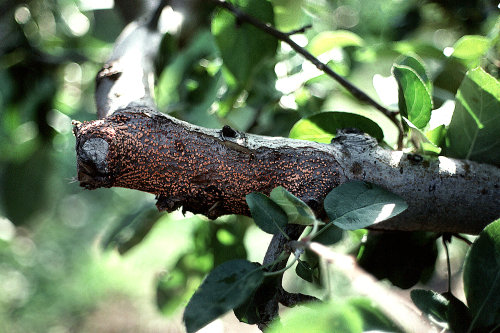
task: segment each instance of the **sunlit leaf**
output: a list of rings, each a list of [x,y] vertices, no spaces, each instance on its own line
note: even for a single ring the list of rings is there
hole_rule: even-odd
[[[399,107],[401,115],[406,118],[419,129],[424,128],[429,122],[433,105],[429,90],[414,69],[407,66],[395,65],[392,68],[392,72],[398,83],[398,87]]]
[[[279,233],[288,222],[288,217],[285,211],[276,203],[264,194],[255,192],[256,193],[251,193],[246,196],[246,200],[250,210],[252,217],[259,228],[268,233],[273,234]]]
[[[476,35],[467,35],[462,37],[454,44],[452,56],[458,58],[466,60],[475,60],[486,52],[489,47],[491,42],[490,38],[484,36]]]
[[[447,134],[449,144],[446,150],[446,155],[453,157],[475,160],[481,162],[496,164],[500,163],[500,141],[498,133],[500,118],[500,83],[493,77],[487,73],[481,68],[475,68],[467,73],[457,93],[455,109]]]
[[[428,69],[423,60],[417,55],[413,53],[409,53],[411,54],[406,54],[399,57],[395,60],[395,64],[401,66],[405,66],[410,68],[414,70],[415,72],[426,86],[430,94],[432,94],[432,83],[430,80],[430,74]]]
[[[432,154],[439,155],[442,149],[439,147],[428,138],[427,135],[428,132],[425,134],[405,118],[403,118],[406,124],[410,129],[411,138],[415,142],[417,147],[422,153],[427,154]],[[438,135],[442,132],[429,132],[434,135]],[[442,126],[442,130],[444,131],[444,126]]]
[[[370,119],[360,115],[346,112],[321,112],[298,121],[292,128],[289,135],[290,138],[314,141],[324,143],[330,143],[335,136],[338,129],[349,128],[356,128],[370,135],[380,141],[382,141],[384,136],[382,130],[379,125]]]
[[[318,304],[311,304],[306,307],[302,306],[296,307],[284,313],[280,323],[276,323],[267,330],[268,333],[307,333],[330,332],[355,333],[359,333],[363,332],[363,319],[355,307],[340,302],[332,304],[328,303]]]
[[[500,323],[500,299],[498,296],[500,293],[500,219],[489,225],[483,230],[470,248],[466,256],[464,263],[464,271],[463,275],[465,296],[473,318],[474,328],[478,329],[492,326]]]
[[[248,299],[263,281],[264,274],[259,265],[245,260],[238,259],[226,262],[212,270],[203,282],[190,300],[185,310],[183,318],[188,333],[195,332],[232,309],[238,306]]]
[[[362,38],[356,34],[352,32],[344,30],[338,30],[334,31],[325,31],[318,34],[312,39],[307,48],[314,56],[320,55],[335,48],[342,48],[348,46],[361,46],[365,43]]]
[[[408,206],[404,200],[399,196],[377,185],[360,181],[353,181],[340,185],[335,188],[326,196],[324,204],[326,212],[332,223],[343,229],[350,230],[364,228],[376,223],[383,221],[400,213],[405,210]]]

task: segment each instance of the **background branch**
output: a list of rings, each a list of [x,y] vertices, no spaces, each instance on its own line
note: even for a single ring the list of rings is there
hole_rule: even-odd
[[[402,125],[397,116],[399,112],[389,110],[377,102],[361,90],[318,59],[305,49],[292,40],[290,36],[296,33],[304,31],[304,28],[288,33],[281,32],[270,25],[260,21],[242,11],[227,1],[223,0],[210,0],[218,6],[227,10],[234,14],[239,22],[245,22],[252,25],[277,39],[286,43],[295,51],[311,62],[320,70],[335,80],[360,101],[369,104],[387,116],[397,127],[400,133],[400,137],[402,134]]]

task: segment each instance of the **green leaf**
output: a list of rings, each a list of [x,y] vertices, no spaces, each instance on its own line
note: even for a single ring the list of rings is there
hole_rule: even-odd
[[[432,92],[432,83],[429,78],[430,76],[429,71],[424,62],[419,56],[414,53],[410,53],[405,55],[402,55],[395,60],[395,64],[399,66],[405,66],[413,69],[418,76],[422,81],[427,88],[430,93]]]
[[[299,259],[295,270],[297,275],[304,280],[308,282],[312,283],[313,281],[314,270],[313,269],[307,261],[303,261]]]
[[[159,212],[156,208],[150,209],[141,210],[137,213],[124,217],[121,223],[108,236],[103,239],[101,244],[104,249],[113,244],[117,249],[119,253],[123,255],[125,253],[144,239],[156,222],[160,219],[163,214]]]
[[[446,313],[447,321],[448,319],[449,328],[452,332],[459,333],[467,333],[471,325],[472,319],[470,315],[468,307],[460,300],[454,296],[451,292],[445,292],[442,294],[449,302]]]
[[[491,42],[490,38],[484,36],[476,35],[467,35],[462,37],[454,44],[452,56],[458,58],[466,60],[475,60],[481,56],[487,51],[489,47]]]
[[[468,71],[458,91],[457,90],[455,110],[447,132],[449,144],[445,152],[447,156],[473,160],[485,163],[500,164],[500,141],[498,136],[500,119],[500,83],[493,77],[487,73],[481,68],[477,68],[472,70]]]
[[[489,327],[500,323],[500,290],[500,219],[489,225],[483,230],[470,248],[465,258],[463,275],[465,296],[473,319],[473,327],[476,329]]]
[[[359,333],[363,332],[363,318],[356,308],[345,303],[339,302],[333,303],[310,304],[306,307],[302,305],[289,310],[284,313],[280,322],[273,323],[266,332],[269,333],[307,333],[330,332],[355,333]]]
[[[360,181],[354,181],[342,184],[335,188],[326,196],[324,204],[326,211],[331,222],[341,228],[347,230],[353,230],[367,227],[373,224],[383,221],[400,213],[405,210],[408,206],[404,200],[399,196],[377,185]]]
[[[410,134],[412,141],[416,143],[417,148],[424,154],[430,154],[439,155],[442,149],[435,144],[419,129],[411,123],[408,119],[403,117],[403,119],[408,127],[410,128]],[[435,134],[432,131],[431,134]],[[444,126],[441,127],[444,129]]]
[[[301,200],[289,192],[285,189],[280,186],[272,190],[270,194],[270,198],[282,208],[286,213],[288,217],[288,223],[292,224],[311,225],[317,221],[315,216],[313,212],[309,206]]]
[[[328,224],[328,225],[321,227],[313,238],[315,242],[322,243],[320,244],[327,245],[332,245],[338,242],[342,239],[344,234],[343,229],[340,228],[333,224]]]
[[[446,313],[448,308],[449,302],[445,297],[440,294],[430,290],[413,289],[410,294],[412,300],[417,307],[427,316],[431,318],[433,322],[438,323],[442,327],[447,327],[447,318]]]
[[[234,15],[224,10],[220,10],[212,21],[212,32],[215,37],[224,64],[240,83],[242,87],[246,86],[252,75],[265,60],[274,56],[276,52],[278,44],[278,40],[274,37],[269,35],[250,25],[245,23],[238,23]],[[251,16],[265,23],[274,24],[274,16],[272,4],[268,1],[256,0],[236,0],[231,3]]]
[[[386,279],[399,288],[406,289],[411,287],[420,281],[424,283],[429,279],[434,271],[435,264],[438,253],[436,243],[437,236],[435,233],[421,232],[389,232],[385,233],[368,231],[363,237],[362,242],[357,258],[359,265],[379,280]]]
[[[363,332],[404,332],[391,320],[387,316],[373,300],[369,298],[365,297],[357,297],[355,298],[349,298],[348,303],[349,305],[353,306],[363,319]]]
[[[273,234],[277,234],[278,232],[282,232],[282,228],[288,224],[288,217],[286,213],[278,204],[262,193],[255,192],[247,195],[246,200],[250,210],[252,217],[259,228],[268,233]]]
[[[262,282],[264,277],[263,271],[258,264],[249,262],[248,260],[237,259],[222,264],[211,271],[190,300],[185,310],[183,318],[188,333],[197,331],[222,315],[246,301],[259,286]]]
[[[344,30],[338,30],[334,31],[325,31],[318,34],[312,39],[307,48],[314,56],[318,56],[335,48],[342,48],[348,46],[361,46],[365,43],[362,38],[356,34],[352,32]]]
[[[338,129],[347,128],[356,128],[370,135],[380,141],[382,141],[384,136],[383,132],[379,125],[370,119],[360,115],[346,112],[321,112],[300,120],[292,127],[289,136],[290,138],[314,141],[322,143],[330,143],[335,136]]]
[[[409,67],[395,64],[392,68],[392,73],[398,83],[399,110],[402,116],[406,118],[419,129],[424,128],[429,122],[433,105],[430,93],[424,82],[415,71],[415,70]]]

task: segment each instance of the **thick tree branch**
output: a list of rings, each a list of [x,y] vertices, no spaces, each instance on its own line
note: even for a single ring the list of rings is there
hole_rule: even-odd
[[[372,228],[376,229],[413,231],[420,230],[455,233],[478,233],[490,222],[500,217],[500,169],[494,166],[443,157],[426,157],[383,149],[372,138],[357,134],[339,134],[330,145],[283,138],[271,138],[238,132],[228,127],[218,130],[197,127],[149,109],[131,108],[116,112],[106,119],[75,126],[75,134],[77,138],[78,176],[81,186],[90,189],[115,186],[135,189],[155,194],[158,198],[157,206],[161,210],[171,211],[182,206],[185,210],[215,218],[225,214],[249,214],[244,195],[255,191],[269,193],[276,185],[284,187],[310,205],[320,217],[325,215],[322,206],[325,195],[339,184],[352,180],[362,180],[378,184],[403,197],[410,206],[405,212]]]

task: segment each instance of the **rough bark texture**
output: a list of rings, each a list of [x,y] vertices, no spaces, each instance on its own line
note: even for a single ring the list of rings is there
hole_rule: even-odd
[[[185,211],[203,214],[213,219],[226,214],[250,214],[244,198],[246,194],[257,191],[268,194],[275,187],[282,186],[310,205],[320,217],[324,217],[323,204],[324,196],[335,187],[350,180],[363,180],[378,184],[402,196],[410,206],[405,212],[372,228],[409,231],[418,230],[459,233],[478,233],[490,222],[500,217],[500,169],[494,166],[443,157],[436,158],[387,150],[378,146],[375,140],[365,135],[341,133],[330,145],[283,138],[270,138],[238,132],[229,127],[217,130],[198,127],[159,113],[151,109],[134,107],[118,111],[106,119],[77,125],[74,130],[77,138],[78,176],[81,186],[90,189],[115,186],[135,189],[155,194],[158,199],[157,205],[160,210],[172,211],[182,206]]]

